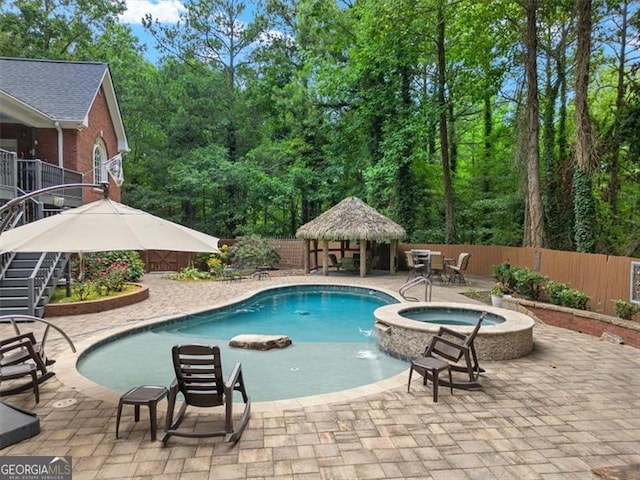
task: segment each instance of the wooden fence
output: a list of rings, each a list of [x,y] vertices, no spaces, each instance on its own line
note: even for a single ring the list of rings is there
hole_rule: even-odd
[[[467,252],[471,254],[467,274],[490,277],[492,265],[508,262],[512,265],[526,267],[547,276],[554,281],[569,284],[572,288],[582,291],[591,297],[589,304],[590,310],[614,316],[615,306],[612,300],[619,299],[629,301],[631,293],[631,262],[640,262],[639,258],[571,252],[542,249],[480,245],[408,244],[399,244],[399,267],[405,270],[404,252],[411,249],[427,249],[441,251],[445,257],[457,258],[460,252]],[[271,241],[279,247],[281,258],[279,268],[304,268],[304,241],[295,239],[276,239]],[[189,257],[181,252],[147,252],[142,255],[144,261],[146,256],[148,271],[169,270],[181,268],[189,263]],[[389,244],[376,246],[382,265],[388,265],[388,256]],[[220,243],[234,243],[231,241],[223,241]]]

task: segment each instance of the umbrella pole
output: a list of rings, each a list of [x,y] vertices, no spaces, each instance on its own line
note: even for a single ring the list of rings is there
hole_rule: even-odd
[[[67,297],[71,297],[71,259],[70,257],[67,264],[66,275],[65,273],[66,281],[66,295]]]

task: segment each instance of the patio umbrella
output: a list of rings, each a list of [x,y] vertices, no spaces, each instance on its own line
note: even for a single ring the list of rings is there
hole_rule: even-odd
[[[219,252],[217,238],[166,220],[105,198],[20,227],[12,229],[0,234],[0,253],[9,252],[88,252],[130,250],[159,250],[197,252]]]

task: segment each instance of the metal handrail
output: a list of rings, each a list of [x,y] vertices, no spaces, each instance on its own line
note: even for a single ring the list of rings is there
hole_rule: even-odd
[[[4,278],[4,276],[8,268],[16,254],[15,252],[7,252],[0,254],[0,279]]]
[[[40,342],[43,347],[47,338],[50,328],[57,330],[67,342],[74,353],[76,352],[75,346],[66,333],[58,326],[46,320],[31,315],[15,314],[0,316],[0,323],[8,321],[12,324],[17,335],[21,334],[20,330],[16,321],[39,322],[44,323],[46,326],[41,342]]]
[[[425,283],[425,301],[427,302],[431,301],[432,287],[431,281],[428,277],[420,275],[406,282],[401,286],[399,290],[399,294],[405,299],[411,301],[420,301],[414,297],[405,296],[405,293],[411,288],[421,283]]]
[[[35,309],[42,298],[45,290],[53,275],[56,267],[61,258],[68,254],[57,252],[48,252],[42,254],[33,272],[28,279],[28,289],[29,315],[35,315]]]

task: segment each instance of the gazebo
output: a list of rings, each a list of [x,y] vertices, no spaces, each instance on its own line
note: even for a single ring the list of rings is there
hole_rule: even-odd
[[[329,241],[358,241],[360,245],[360,263],[359,268],[361,277],[366,276],[367,266],[366,246],[368,241],[390,242],[390,273],[397,272],[398,241],[406,236],[406,230],[356,197],[348,197],[297,230],[296,237],[305,239],[305,272],[309,273],[310,240],[318,240],[322,241],[323,256],[322,254],[323,275],[328,275],[329,269]]]

